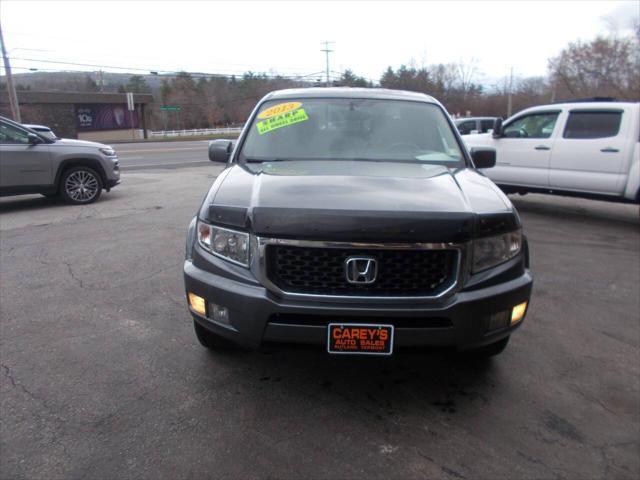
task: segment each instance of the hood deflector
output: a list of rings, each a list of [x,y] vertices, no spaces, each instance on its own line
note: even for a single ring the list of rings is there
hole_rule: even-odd
[[[317,240],[321,241],[419,243],[460,243],[468,241],[475,237],[495,235],[516,229],[520,226],[518,218],[510,212],[479,215],[475,213],[364,211],[256,207],[251,210],[243,207],[212,205],[209,209],[208,221],[215,224],[249,230],[259,236],[279,238]]]

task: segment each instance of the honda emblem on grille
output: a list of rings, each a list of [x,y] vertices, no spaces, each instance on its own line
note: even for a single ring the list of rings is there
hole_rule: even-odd
[[[377,275],[378,263],[376,259],[369,257],[350,257],[345,260],[345,274],[347,282],[353,284],[371,284],[375,282]]]

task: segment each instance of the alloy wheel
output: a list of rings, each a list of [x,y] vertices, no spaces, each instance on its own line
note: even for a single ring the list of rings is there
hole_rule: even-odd
[[[83,203],[91,201],[98,194],[99,184],[98,180],[94,174],[84,170],[79,170],[70,174],[65,181],[65,190],[68,196],[74,201]]]

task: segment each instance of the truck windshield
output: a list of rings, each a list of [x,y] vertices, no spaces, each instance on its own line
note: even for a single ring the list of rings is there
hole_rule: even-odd
[[[325,98],[302,99],[270,101],[263,103],[251,126],[239,156],[240,162],[261,162],[284,160],[355,160],[417,162],[437,164],[449,167],[464,166],[464,159],[444,112],[437,105],[419,102],[372,99]]]

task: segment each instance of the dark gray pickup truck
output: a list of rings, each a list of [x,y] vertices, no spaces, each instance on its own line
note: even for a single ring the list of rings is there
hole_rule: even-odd
[[[317,344],[332,354],[391,355],[398,346],[449,346],[491,356],[503,351],[513,330],[523,324],[532,288],[527,245],[518,214],[508,198],[477,169],[495,165],[495,150],[484,148],[467,151],[442,105],[425,94],[377,89],[312,88],[271,92],[258,103],[237,142],[222,140],[210,142],[209,159],[228,165],[213,184],[188,230],[184,276],[188,305],[200,343],[209,349],[237,345],[254,348],[268,342]]]

